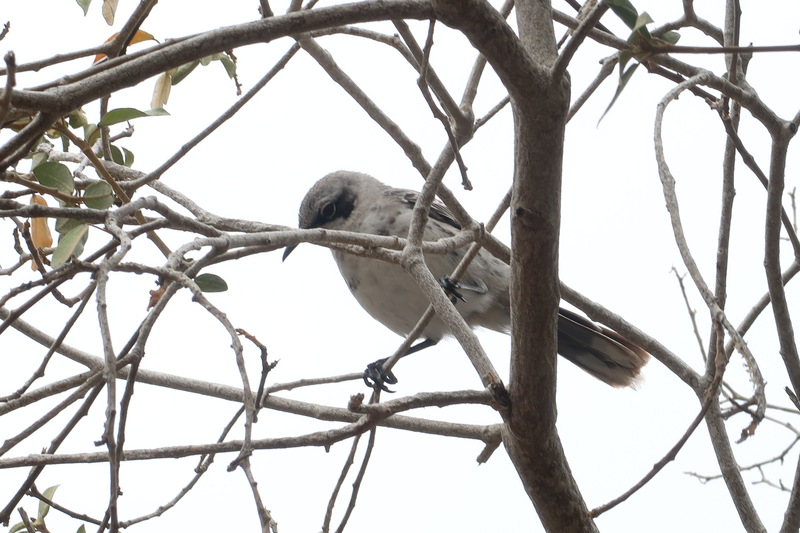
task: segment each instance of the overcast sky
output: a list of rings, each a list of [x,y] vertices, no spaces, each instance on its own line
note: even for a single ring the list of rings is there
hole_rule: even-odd
[[[564,173],[561,275],[564,282],[626,318],[700,370],[704,366],[672,268],[685,273],[672,237],[653,154],[653,120],[657,103],[673,84],[640,69],[610,113],[597,124],[616,87],[613,75],[568,126]],[[400,148],[302,51],[252,102],[162,179],[218,215],[294,226],[301,197],[318,178],[339,168],[367,172],[394,186],[419,189],[422,180]],[[210,268],[226,280],[230,290],[209,297],[236,325],[258,336],[280,363],[270,377],[272,383],[360,371],[370,361],[392,354],[401,339],[370,318],[351,297],[326,249],[304,244],[283,264],[277,251]],[[542,528],[502,447],[481,466],[475,464],[481,443],[381,429],[349,531],[538,531]],[[640,389],[613,390],[563,360],[559,366],[559,430],[572,469],[590,509],[613,499],[638,481],[681,436],[700,408],[692,392],[655,359],[646,368]],[[599,529],[613,532],[741,531],[741,525],[721,480],[703,484],[686,473],[719,474],[705,427],[701,426],[675,461],[627,503],[597,519]],[[666,154],[676,179],[690,244],[708,283],[713,283],[724,133],[716,112],[687,93],[670,108],[666,120]],[[351,445],[347,441],[331,448],[257,452],[251,461],[265,502],[283,532],[319,531],[327,502]],[[319,39],[337,61],[434,161],[447,140],[416,89],[414,72],[390,48],[346,35]],[[4,1],[0,17],[12,25],[0,51],[15,50],[18,64],[100,44],[121,27],[136,3],[121,1],[113,28],[103,22],[97,0],[86,17],[71,1]],[[215,62],[173,87],[167,116],[135,120],[135,136],[118,143],[136,154],[135,169],[150,172],[236,100],[235,87]],[[150,340],[143,368],[234,385],[241,383],[228,339],[217,324],[185,294],[177,297]],[[214,442],[237,405],[140,385],[130,414],[127,449]],[[231,454],[221,457],[182,504],[137,531],[254,529],[259,522],[242,472],[225,472]],[[738,175],[728,314],[736,325],[766,290],[763,268],[764,188],[744,169]],[[510,108],[502,110],[463,151],[475,191],[462,191],[455,170],[446,181],[477,219],[486,220],[509,187],[513,170]],[[150,512],[173,497],[191,477],[196,459],[123,463],[120,510],[123,520]],[[434,390],[479,389],[480,381],[455,342],[450,339],[398,365],[397,397]],[[198,4],[161,0],[142,28],[162,40],[256,19],[257,1]],[[59,483],[58,501],[98,518],[107,505],[108,467],[94,465],[47,468],[36,485],[40,490]],[[742,44],[797,44],[800,6],[789,0],[769,3],[743,2]],[[785,119],[796,113],[797,54],[759,55],[750,64],[750,84]],[[121,347],[145,314],[152,277],[118,275],[110,285],[115,348]],[[439,25],[431,63],[458,100],[476,55],[464,38]],[[8,394],[30,375],[44,352],[10,329],[0,337],[0,395]],[[747,339],[767,376],[769,402],[788,405],[771,316],[765,313]],[[286,39],[236,50],[240,80],[247,91],[292,44]],[[775,456],[794,439],[794,434],[765,421],[754,437],[735,448],[742,466]],[[265,411],[255,429],[257,438],[301,434],[336,425]],[[100,400],[59,452],[93,452],[104,421],[104,400]],[[573,98],[581,94],[610,50],[586,43],[570,68]],[[342,407],[355,392],[367,392],[361,381],[282,393],[287,397]],[[776,530],[783,517],[787,493],[758,483],[750,490],[768,530]],[[471,423],[496,423],[500,419],[491,409],[458,407],[408,414]],[[93,304],[66,343],[101,354]],[[764,130],[745,114],[741,135],[763,168],[768,168],[768,140]],[[55,68],[18,74],[18,87],[29,87],[90,66],[90,57]],[[478,334],[503,379],[507,380],[509,338],[483,330]],[[71,311],[49,304],[24,317],[54,336]],[[110,107],[148,108],[154,79],[113,96]],[[35,453],[48,444],[67,418],[62,415],[7,456]],[[481,117],[503,97],[498,79],[488,72],[475,106],[475,117]],[[0,437],[16,434],[41,411],[34,406],[0,419]],[[675,18],[681,2],[635,2],[659,24]],[[0,503],[5,504],[28,472],[0,470]],[[793,449],[783,465],[764,469],[770,481],[791,483],[798,452]],[[725,378],[746,395],[751,391],[741,359],[735,355]],[[720,2],[695,1],[699,16],[721,25]],[[709,320],[698,294],[686,280],[702,334],[707,336]],[[82,369],[57,358],[45,378],[46,383]],[[11,228],[0,228],[0,266],[10,262]],[[50,531],[74,531],[80,523],[51,512]],[[723,74],[722,55],[683,58]],[[131,259],[161,264],[148,242],[141,242]],[[682,44],[713,45],[696,31],[681,31]],[[163,237],[174,249],[193,237],[169,232]],[[787,169],[787,189],[797,186],[797,159]],[[734,416],[728,428],[736,436],[750,421]],[[250,375],[258,375],[258,354],[248,346]],[[622,34],[622,26],[608,13],[602,22]],[[91,235],[87,250],[106,241],[99,231]],[[2,295],[21,280],[0,278]],[[495,233],[508,243],[508,222],[502,222]],[[410,24],[423,41],[427,24]],[[84,108],[92,121],[98,120],[96,104]],[[274,12],[284,13],[288,2],[272,2]],[[373,29],[394,33],[390,24],[371,25]],[[23,504],[32,515],[37,507],[27,498]],[[797,300],[797,288],[789,288],[790,303]]]

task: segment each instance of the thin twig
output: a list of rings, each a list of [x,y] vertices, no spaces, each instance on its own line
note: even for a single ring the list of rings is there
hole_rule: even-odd
[[[359,434],[354,437],[350,447],[349,453],[343,465],[333,489],[327,505],[322,527],[321,530],[325,533],[329,532],[331,525],[333,512],[336,501],[349,471],[354,462],[355,456],[362,434]]]
[[[270,512],[265,506],[258,490],[257,483],[250,467],[249,458],[245,458],[239,465],[245,474],[256,504],[257,512],[261,526],[262,533],[268,533],[271,531],[277,533],[277,525]]]
[[[423,176],[427,175],[431,168],[423,156],[421,148],[408,137],[395,122],[391,120],[345,72],[339,67],[327,51],[322,48],[315,40],[308,36],[298,41],[301,47],[327,72],[331,79],[340,85],[367,113],[403,150],[414,166]]]
[[[106,169],[105,166],[87,143],[70,131],[66,125],[62,124],[57,124],[56,129],[70,139],[92,162],[94,167],[103,179],[110,185],[114,192],[125,205],[131,203],[131,197],[123,190]],[[152,231],[147,234],[149,239],[152,241],[165,257],[169,258],[171,254],[171,250],[155,232]],[[146,221],[143,215],[137,211],[134,215],[140,224],[145,224]]]
[[[430,45],[426,41],[425,50],[420,48],[407,23],[402,20],[392,20],[393,24],[405,43],[408,51],[413,58],[412,64],[420,74],[420,80],[424,79],[425,83],[431,88],[447,114],[452,118],[457,130],[466,122],[469,128],[468,118],[447,90],[443,83],[429,63]],[[429,26],[428,41],[432,39],[432,29],[433,21]]]
[[[370,432],[368,441],[361,465],[352,486],[351,497],[344,515],[339,525],[336,530],[336,533],[342,533],[351,515],[354,510],[360,488],[363,481],[370,458],[374,447],[377,430],[374,427]]]
[[[39,366],[25,383],[10,395],[0,398],[0,402],[6,402],[12,399],[18,398],[28,390],[36,380],[44,376],[45,370],[53,355],[58,349],[77,320],[81,316],[87,305],[93,292],[94,282],[92,282],[89,289],[85,291],[80,305],[66,322],[58,336],[48,350]],[[16,439],[7,439],[0,449],[0,457],[5,451],[7,446]],[[38,423],[31,427],[30,433],[45,423],[43,419],[40,424]],[[20,436],[20,441],[25,437]]]
[[[76,512],[69,509],[47,497],[43,494],[33,485],[28,493],[28,495],[37,499],[45,503],[54,509],[75,519],[96,525],[100,525],[102,521],[85,514]]]
[[[94,384],[89,395],[83,402],[73,416],[51,442],[43,456],[55,457],[55,453],[66,438],[76,426],[79,420],[86,416],[90,407],[101,391],[103,386]],[[22,498],[33,485],[38,477],[43,471],[45,464],[34,465],[26,479],[18,490],[5,507],[0,512],[0,523],[7,523],[13,510]],[[107,454],[103,454],[107,458],[102,462],[107,462],[108,458]]]
[[[692,308],[688,298],[685,285],[683,282],[685,275],[682,277],[674,266],[671,271],[675,274],[678,284],[692,324],[693,330],[703,361],[707,361],[707,356],[702,337],[699,331],[696,318],[696,310]]]
[[[435,23],[433,20],[429,23],[429,29],[423,53],[423,60],[420,67],[420,74],[417,83],[434,117],[441,122],[446,133],[452,149],[462,177],[462,186],[467,190],[472,190],[472,185],[467,175],[467,168],[462,158],[459,147],[460,143],[452,129],[451,122],[446,114],[441,111],[433,100],[429,90],[427,78],[430,54],[433,44],[433,38]],[[472,128],[470,124],[468,132],[466,132],[467,138],[472,136]],[[461,114],[460,112],[453,118],[453,124]]]
[[[608,5],[604,2],[600,2],[582,19],[577,29],[573,32],[572,36],[556,59],[551,69],[551,76],[555,79],[563,76],[572,58],[586,38],[589,31],[598,26],[599,21],[608,9]]]
[[[569,122],[595,92],[599,87],[611,74],[618,63],[619,59],[618,53],[613,56],[601,60],[601,67],[597,75],[584,91],[572,104],[567,116]]]
[[[7,74],[6,79],[6,83],[2,98],[0,98],[0,124],[5,124],[9,112],[11,107],[11,98],[13,90],[16,84],[16,63],[14,51],[10,51],[5,54],[4,59],[6,66],[6,70]]]
[[[127,185],[136,189],[142,185],[151,183],[159,178],[170,168],[179,161],[206,138],[240,110],[255,96],[284,68],[300,48],[295,42],[289,49],[262,78],[227,110],[204,129],[185,144],[174,154],[157,168],[141,178],[131,181]]]
[[[593,519],[623,502],[639,490],[650,481],[668,464],[675,459],[680,451],[705,417],[712,403],[716,402],[719,389],[727,362],[723,347],[723,326],[719,321],[715,326],[719,330],[717,334],[718,344],[716,351],[717,356],[716,373],[710,385],[704,394],[700,411],[681,437],[662,459],[658,461],[645,476],[625,493],[609,502],[594,509],[589,513]]]
[[[209,454],[200,456],[198,464],[195,468],[195,473],[191,480],[185,486],[181,488],[177,495],[167,503],[159,505],[156,510],[148,514],[125,521],[120,521],[120,527],[126,528],[130,526],[162,515],[176,505],[185,496],[193,489],[202,476],[206,473],[216,457],[214,452]],[[241,416],[244,412],[244,408],[240,407],[222,431],[220,436],[216,442],[223,442]]]

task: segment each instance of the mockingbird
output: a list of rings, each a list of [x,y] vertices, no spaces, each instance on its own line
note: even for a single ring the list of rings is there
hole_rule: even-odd
[[[377,235],[407,236],[412,218],[412,211],[419,194],[415,191],[392,188],[368,175],[349,171],[338,171],[323,177],[306,194],[299,211],[299,228],[321,228]],[[374,318],[399,335],[406,336],[413,328],[430,303],[414,281],[399,265],[333,250],[333,256],[348,287],[361,306]],[[558,316],[558,353],[595,377],[614,387],[633,386],[649,354],[631,341],[571,311],[560,309]],[[455,306],[470,327],[478,326],[505,333],[510,333],[510,300],[509,289],[510,267],[486,251],[481,249],[454,290],[462,290],[467,296]],[[423,238],[432,241],[455,235],[461,227],[444,205],[433,203]],[[426,254],[425,261],[435,277],[446,281],[466,251],[466,247],[446,254]],[[434,317],[422,334],[423,341],[411,348],[409,352],[433,345],[450,332],[439,318]],[[283,259],[287,257],[295,247],[286,247]]]

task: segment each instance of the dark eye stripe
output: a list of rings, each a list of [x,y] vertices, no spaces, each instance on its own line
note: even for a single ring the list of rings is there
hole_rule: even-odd
[[[354,208],[356,199],[355,195],[345,188],[334,202],[324,204],[319,210],[316,218],[310,227],[321,227],[336,219],[347,219]]]

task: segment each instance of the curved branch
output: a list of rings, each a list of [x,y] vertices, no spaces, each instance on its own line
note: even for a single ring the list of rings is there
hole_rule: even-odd
[[[396,0],[392,2],[365,2],[301,11],[210,31],[160,47],[152,52],[103,70],[80,81],[49,88],[43,91],[12,91],[11,104],[18,108],[39,110],[39,115],[22,132],[0,148],[0,169],[5,168],[25,155],[26,139],[33,140],[43,133],[60,115],[121,89],[133,86],[144,80],[189,62],[218,52],[261,42],[269,42],[279,38],[333,26],[398,18],[425,19],[433,17],[434,13],[430,2],[426,0]]]
[[[782,357],[795,394],[800,393],[800,359],[782,277],[780,258],[780,241],[783,209],[782,204],[788,144],[792,134],[786,129],[781,136],[773,136],[773,141],[770,165],[770,176],[767,192],[767,205],[765,231],[765,253],[764,266],[767,277],[767,283]]]
[[[144,80],[191,61],[218,52],[256,43],[268,42],[297,33],[316,30],[331,26],[398,18],[426,19],[434,15],[429,1],[421,0],[397,0],[389,3],[363,2],[296,12],[248,23],[221,28],[194,36],[99,73],[81,82],[71,83],[40,92],[24,91],[14,91],[11,100],[13,105],[24,108],[31,108],[58,113],[69,111],[108,94],[136,84]]]

